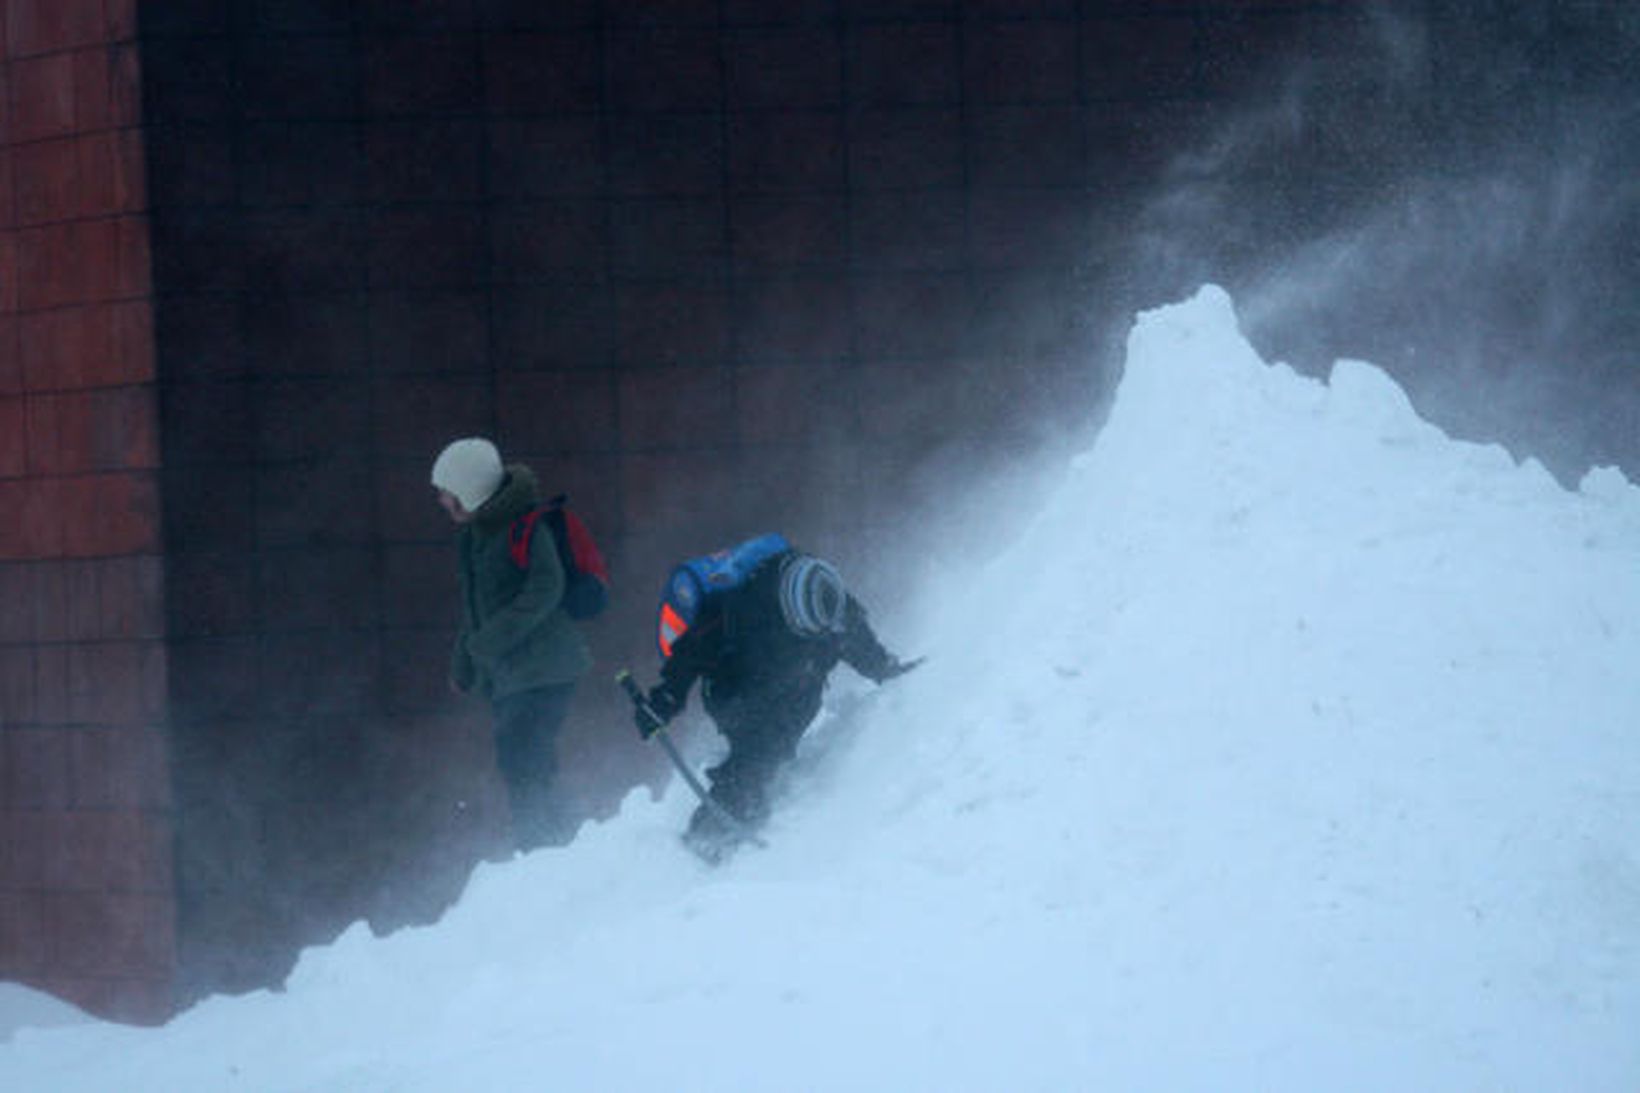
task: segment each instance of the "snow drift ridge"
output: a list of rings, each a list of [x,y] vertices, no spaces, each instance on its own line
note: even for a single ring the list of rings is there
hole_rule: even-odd
[[[1229,297],[1211,286],[1189,301],[1140,315],[1109,422],[1008,552],[977,573],[934,559],[925,575],[926,604],[891,643],[932,657],[922,670],[877,693],[841,686],[769,832],[771,849],[706,872],[673,839],[692,803],[680,786],[656,801],[636,792],[615,820],[586,828],[574,846],[479,870],[462,902],[438,926],[375,940],[362,927],[305,956],[284,993],[211,1001],[155,1032],[99,1027],[22,1034],[0,1057],[7,1088],[105,1089],[145,1073],[156,1089],[254,1088],[443,1090],[541,1083],[564,1089],[666,1089],[1477,1088],[1620,1090],[1640,1081],[1640,687],[1640,492],[1614,471],[1591,474],[1577,494],[1493,447],[1454,443],[1416,416],[1398,386],[1371,365],[1340,361],[1326,385],[1260,360],[1239,334]]]

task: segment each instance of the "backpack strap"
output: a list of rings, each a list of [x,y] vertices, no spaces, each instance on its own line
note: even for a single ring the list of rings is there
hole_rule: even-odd
[[[508,548],[510,557],[515,566],[522,570],[527,570],[529,566],[531,541],[536,527],[540,520],[549,510],[562,501],[561,497],[546,505],[535,508],[517,517],[509,529]]]
[[[510,558],[516,567],[528,572],[532,539],[538,525],[545,519],[552,535],[555,550],[564,572],[563,610],[572,618],[582,620],[595,617],[603,611],[609,598],[609,575],[607,565],[589,530],[577,514],[567,507],[567,494],[559,494],[545,503],[518,517],[509,529],[508,549]]]
[[[561,555],[576,574],[590,576],[606,586],[609,582],[608,567],[589,529],[577,513],[568,507],[566,494],[558,494],[546,506]]]

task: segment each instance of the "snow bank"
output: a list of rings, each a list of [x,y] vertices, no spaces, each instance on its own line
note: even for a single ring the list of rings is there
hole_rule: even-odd
[[[284,993],[209,1001],[163,1028],[21,1031],[0,1053],[6,1089],[708,1089],[1061,1090],[1074,1088],[1631,1090],[1640,1085],[1640,651],[1640,491],[1613,470],[1592,472],[1575,494],[1497,448],[1453,442],[1416,416],[1399,387],[1372,365],[1340,361],[1325,385],[1261,361],[1239,334],[1230,300],[1210,287],[1188,302],[1140,315],[1109,422],[1010,550],[978,573],[931,566],[927,624],[890,642],[931,661],[881,693],[841,682],[760,851],[712,873],[679,851],[674,837],[692,805],[681,785],[656,802],[641,794],[571,847],[484,869],[440,925],[376,940],[361,927],[305,956]]]

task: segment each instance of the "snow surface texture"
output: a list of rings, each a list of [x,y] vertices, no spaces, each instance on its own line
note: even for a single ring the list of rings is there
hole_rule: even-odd
[[[157,1031],[95,1024],[20,1032],[0,1048],[0,1086],[8,1090],[1012,1090],[1637,1090],[1640,1078],[1640,491],[1615,471],[1593,471],[1574,494],[1495,447],[1453,442],[1416,416],[1398,386],[1370,364],[1339,361],[1326,385],[1261,361],[1239,334],[1230,299],[1210,286],[1188,302],[1141,315],[1109,422],[1008,552],[974,573],[931,566],[917,623],[888,642],[930,663],[878,693],[840,672],[829,708],[767,834],[771,845],[710,872],[675,839],[694,802],[680,783],[658,800],[636,791],[615,820],[586,828],[573,846],[478,869],[462,901],[436,926],[377,939],[361,925],[303,957],[283,992],[209,1000]]]

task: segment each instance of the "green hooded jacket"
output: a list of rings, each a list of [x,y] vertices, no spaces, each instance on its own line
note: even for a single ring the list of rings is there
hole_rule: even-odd
[[[533,688],[573,682],[589,670],[593,659],[576,625],[560,607],[566,579],[551,532],[539,525],[530,540],[530,562],[527,570],[519,568],[509,556],[509,533],[515,519],[540,504],[536,475],[524,465],[509,464],[501,488],[460,528],[457,540],[463,617],[452,654],[451,677],[458,688],[495,700]]]

